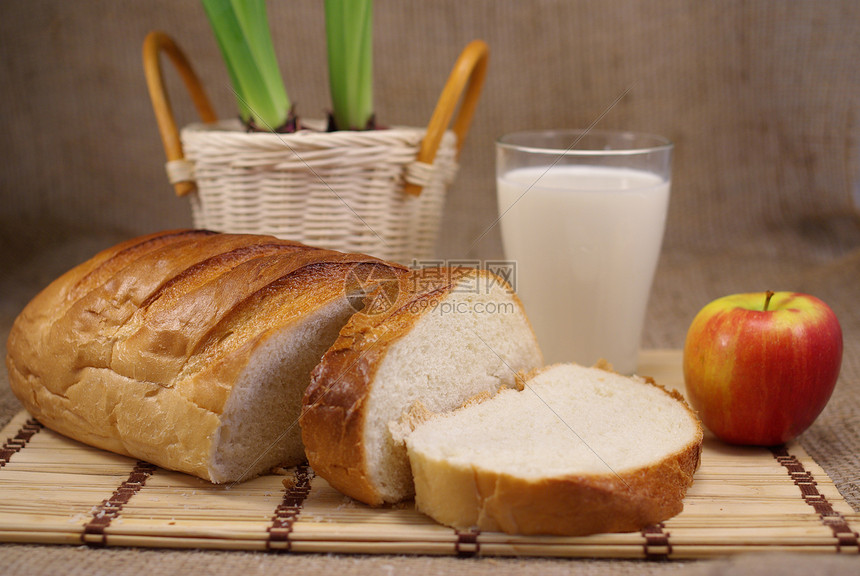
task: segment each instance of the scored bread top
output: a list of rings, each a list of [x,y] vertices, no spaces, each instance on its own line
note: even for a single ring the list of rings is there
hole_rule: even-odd
[[[338,299],[345,300],[349,272],[363,266],[403,271],[399,268],[369,256],[324,250],[268,236],[221,234],[200,230],[167,231],[134,239],[102,252],[57,279],[30,302],[15,321],[6,347],[11,389],[31,413],[49,427],[84,442],[208,478],[209,449],[236,378],[256,350],[272,336]]]
[[[135,373],[156,383],[176,376],[183,364],[207,341],[217,340],[229,320],[264,302],[252,296],[285,288],[291,275],[308,266],[373,262],[371,257],[323,250],[266,236],[217,234],[199,229],[158,234],[103,252],[95,258],[97,264],[83,263],[85,274],[72,272],[56,281],[21,312],[9,337],[12,362],[22,361],[51,358],[51,362],[37,362],[43,385],[57,395],[73,384],[81,368],[109,368],[123,376],[135,378]],[[269,319],[255,313],[246,315],[245,321],[255,322],[262,331]],[[44,349],[24,345],[37,337]],[[336,289],[343,287],[342,274]]]

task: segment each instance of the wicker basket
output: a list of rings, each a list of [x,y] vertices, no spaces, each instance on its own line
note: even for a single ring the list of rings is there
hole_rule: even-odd
[[[457,157],[470,125],[486,71],[487,47],[481,40],[470,43],[460,56],[444,88],[427,128],[393,127],[385,130],[327,132],[308,128],[292,134],[247,133],[238,121],[219,122],[190,64],[172,39],[160,32],[152,32],[144,42],[144,61],[149,89],[166,152],[168,178],[180,196],[189,194],[195,226],[219,231],[267,234],[346,252],[360,252],[407,264],[413,261],[432,258],[439,231],[446,193],[457,172]],[[202,120],[178,131],[164,87],[159,54],[166,53],[180,73]]]

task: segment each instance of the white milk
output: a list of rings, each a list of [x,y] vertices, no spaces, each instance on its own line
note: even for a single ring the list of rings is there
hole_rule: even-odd
[[[547,363],[570,361],[590,365],[602,358],[609,360],[618,372],[634,373],[649,293],[660,251],[671,185],[654,174],[635,170],[582,166],[557,166],[516,169],[501,176],[497,184],[503,243],[507,259],[516,261],[516,287],[535,330]]]

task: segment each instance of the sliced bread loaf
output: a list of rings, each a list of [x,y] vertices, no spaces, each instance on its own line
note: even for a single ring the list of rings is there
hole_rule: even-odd
[[[8,338],[6,362],[11,388],[29,412],[48,427],[83,442],[221,483],[250,478],[278,464],[294,464],[305,460],[297,421],[302,397],[315,365],[354,311],[355,297],[360,299],[362,279],[382,270],[391,277],[408,271],[366,256],[321,250],[267,236],[233,235],[190,230],[164,232],[132,240],[104,251],[56,280],[26,306],[15,322]]]
[[[441,523],[461,529],[478,528],[482,530],[524,534],[584,535],[590,533],[632,531],[670,518],[682,510],[682,500],[698,466],[703,435],[699,421],[680,396],[636,377],[630,378],[596,368],[561,363],[540,370],[526,382],[522,390],[504,390],[491,399],[419,423],[407,437],[408,455],[415,483],[417,508]]]
[[[537,342],[520,303],[508,285],[491,273],[472,269],[424,269],[401,279],[395,302],[380,306],[376,302],[350,320],[315,370],[305,396],[301,422],[303,439],[310,465],[333,486],[349,496],[372,505],[402,501],[414,493],[405,447],[391,428],[409,409],[418,403],[435,412],[453,410],[475,395],[493,395],[501,387],[514,387],[518,371],[536,369],[542,362]]]

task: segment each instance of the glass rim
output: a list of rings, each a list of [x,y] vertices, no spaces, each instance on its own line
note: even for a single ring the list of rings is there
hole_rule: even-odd
[[[496,147],[512,150],[540,154],[580,156],[616,156],[645,154],[663,151],[671,151],[675,144],[667,138],[651,133],[626,130],[582,129],[548,129],[546,130],[528,130],[512,132],[502,135],[496,139]],[[655,144],[650,146],[639,146],[627,148],[577,148],[576,145],[580,139],[589,135],[615,137],[628,135],[638,139],[649,139]],[[509,141],[509,139],[526,136],[546,136],[561,136],[568,135],[572,142],[568,147],[554,146],[542,146],[519,144]]]

